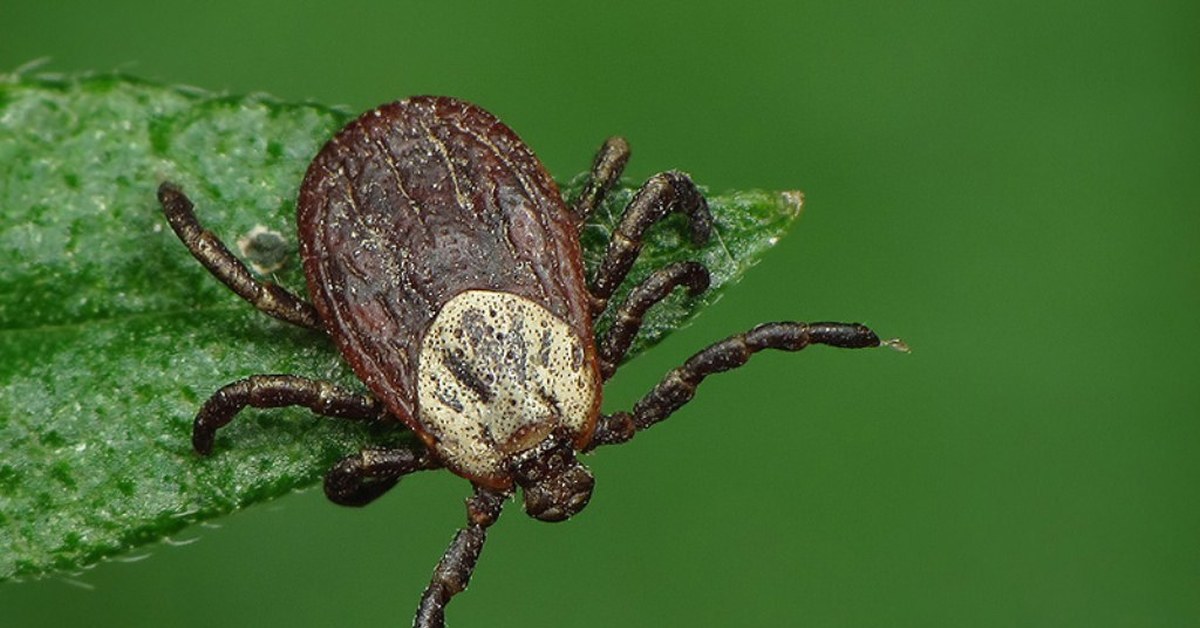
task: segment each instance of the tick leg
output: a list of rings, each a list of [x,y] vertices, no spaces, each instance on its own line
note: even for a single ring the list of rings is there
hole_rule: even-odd
[[[475,494],[467,500],[468,525],[458,532],[434,570],[430,583],[423,594],[414,621],[414,628],[444,628],[445,607],[455,595],[466,589],[486,539],[486,531],[497,519],[509,494],[476,487]]]
[[[706,201],[689,177],[681,172],[671,171],[655,175],[642,186],[629,204],[612,236],[604,256],[590,287],[593,303],[594,313],[602,312],[617,287],[622,283],[641,250],[643,235],[649,227],[673,211],[678,211],[687,215],[690,223],[691,238],[694,244],[700,245],[707,241],[712,229],[712,220]]]
[[[364,506],[382,495],[396,485],[402,476],[418,471],[440,468],[441,464],[426,452],[417,452],[403,448],[368,448],[344,458],[327,472],[324,482],[324,491],[330,500],[343,506]]]
[[[229,423],[235,415],[247,406],[262,408],[293,406],[303,406],[320,415],[357,420],[376,420],[388,415],[384,405],[367,394],[349,392],[330,383],[291,375],[255,375],[224,386],[206,401],[195,418],[193,428],[193,445],[196,451],[206,456],[211,453],[217,429]]]
[[[780,322],[760,325],[743,334],[735,335],[707,347],[690,358],[681,366],[673,370],[648,394],[635,404],[632,412],[621,412],[601,417],[589,448],[628,441],[637,432],[645,429],[666,418],[693,398],[696,388],[705,377],[741,366],[746,363],[751,355],[763,349],[798,351],[812,344],[823,344],[843,348],[865,348],[886,345],[903,350],[903,344],[895,340],[882,343],[875,333],[864,325],[826,322],[816,323]]]
[[[577,225],[583,225],[600,204],[607,193],[619,179],[629,158],[630,150],[627,141],[619,136],[607,139],[595,157],[588,181],[572,207],[572,211],[575,216]]]
[[[602,378],[607,381],[617,368],[640,329],[644,315],[648,309],[665,298],[678,286],[686,286],[689,296],[696,296],[708,288],[710,281],[709,270],[697,262],[688,261],[671,264],[654,272],[644,282],[633,289],[614,315],[613,323],[598,345],[599,362]]]
[[[169,224],[195,258],[217,278],[238,295],[261,311],[275,318],[300,326],[320,331],[325,329],[313,306],[294,294],[273,283],[258,281],[215,235],[201,226],[193,210],[193,203],[173,184],[165,182],[159,186],[158,197]]]

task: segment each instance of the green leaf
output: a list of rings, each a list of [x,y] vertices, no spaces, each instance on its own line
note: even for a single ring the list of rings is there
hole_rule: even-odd
[[[88,77],[0,76],[0,581],[75,570],[135,546],[161,539],[182,527],[315,483],[329,464],[369,443],[407,443],[413,438],[407,430],[364,427],[316,417],[303,410],[246,411],[218,436],[216,456],[201,458],[190,450],[190,426],[197,407],[222,384],[255,373],[298,373],[361,388],[324,336],[272,320],[238,299],[197,264],[165,224],[154,190],[163,179],[180,183],[194,199],[201,221],[231,246],[260,226],[280,235],[285,246],[249,252],[263,266],[283,262],[271,277],[298,292],[305,291],[294,242],[295,193],[309,159],[352,114],[313,104],[284,104],[259,96],[228,97],[109,75]],[[696,299],[675,295],[651,313],[634,353],[653,344],[716,298],[783,234],[800,211],[800,194],[751,191],[709,196],[717,230],[710,244],[699,250],[687,244],[679,218],[655,228],[631,277],[636,281],[664,263],[690,258],[705,262],[713,273],[713,289]],[[583,234],[587,260],[593,266],[634,185],[622,183]],[[572,197],[582,179],[577,177],[564,191]]]

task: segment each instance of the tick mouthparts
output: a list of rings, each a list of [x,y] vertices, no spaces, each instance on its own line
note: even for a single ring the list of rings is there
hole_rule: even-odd
[[[885,346],[895,351],[906,353],[911,353],[911,348],[901,338],[891,338],[880,342],[880,346]]]
[[[589,502],[594,486],[594,478],[590,471],[581,463],[574,461],[572,465],[561,473],[553,476],[544,477],[539,481],[523,486],[524,496],[524,509],[528,515],[541,521],[552,522],[564,521],[581,511]]]
[[[514,478],[524,491],[524,509],[528,515],[541,521],[554,522],[566,520],[583,509],[590,499],[594,485],[594,478],[591,473],[575,456],[569,445],[558,443],[522,462],[514,470]]]

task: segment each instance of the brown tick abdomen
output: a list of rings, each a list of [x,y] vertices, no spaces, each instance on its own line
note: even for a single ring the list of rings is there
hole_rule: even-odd
[[[567,323],[579,339],[590,364],[596,360],[578,236],[558,189],[539,160],[509,128],[487,112],[468,103],[445,97],[416,97],[371,110],[348,125],[323,147],[307,171],[298,200],[298,223],[302,258],[312,301],[343,356],[366,385],[396,415],[430,442],[428,431],[421,426],[416,400],[416,379],[423,336],[446,301],[469,289],[510,293],[533,301]]]

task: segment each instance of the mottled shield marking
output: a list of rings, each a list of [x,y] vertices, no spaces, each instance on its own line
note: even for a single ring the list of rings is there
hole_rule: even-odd
[[[426,333],[421,349],[418,376],[418,399],[421,424],[434,439],[445,463],[457,473],[489,483],[502,483],[509,474],[505,461],[537,445],[557,428],[573,440],[586,433],[598,385],[594,371],[586,365],[583,345],[564,321],[533,301],[511,294],[488,291],[466,291],[447,302]]]

